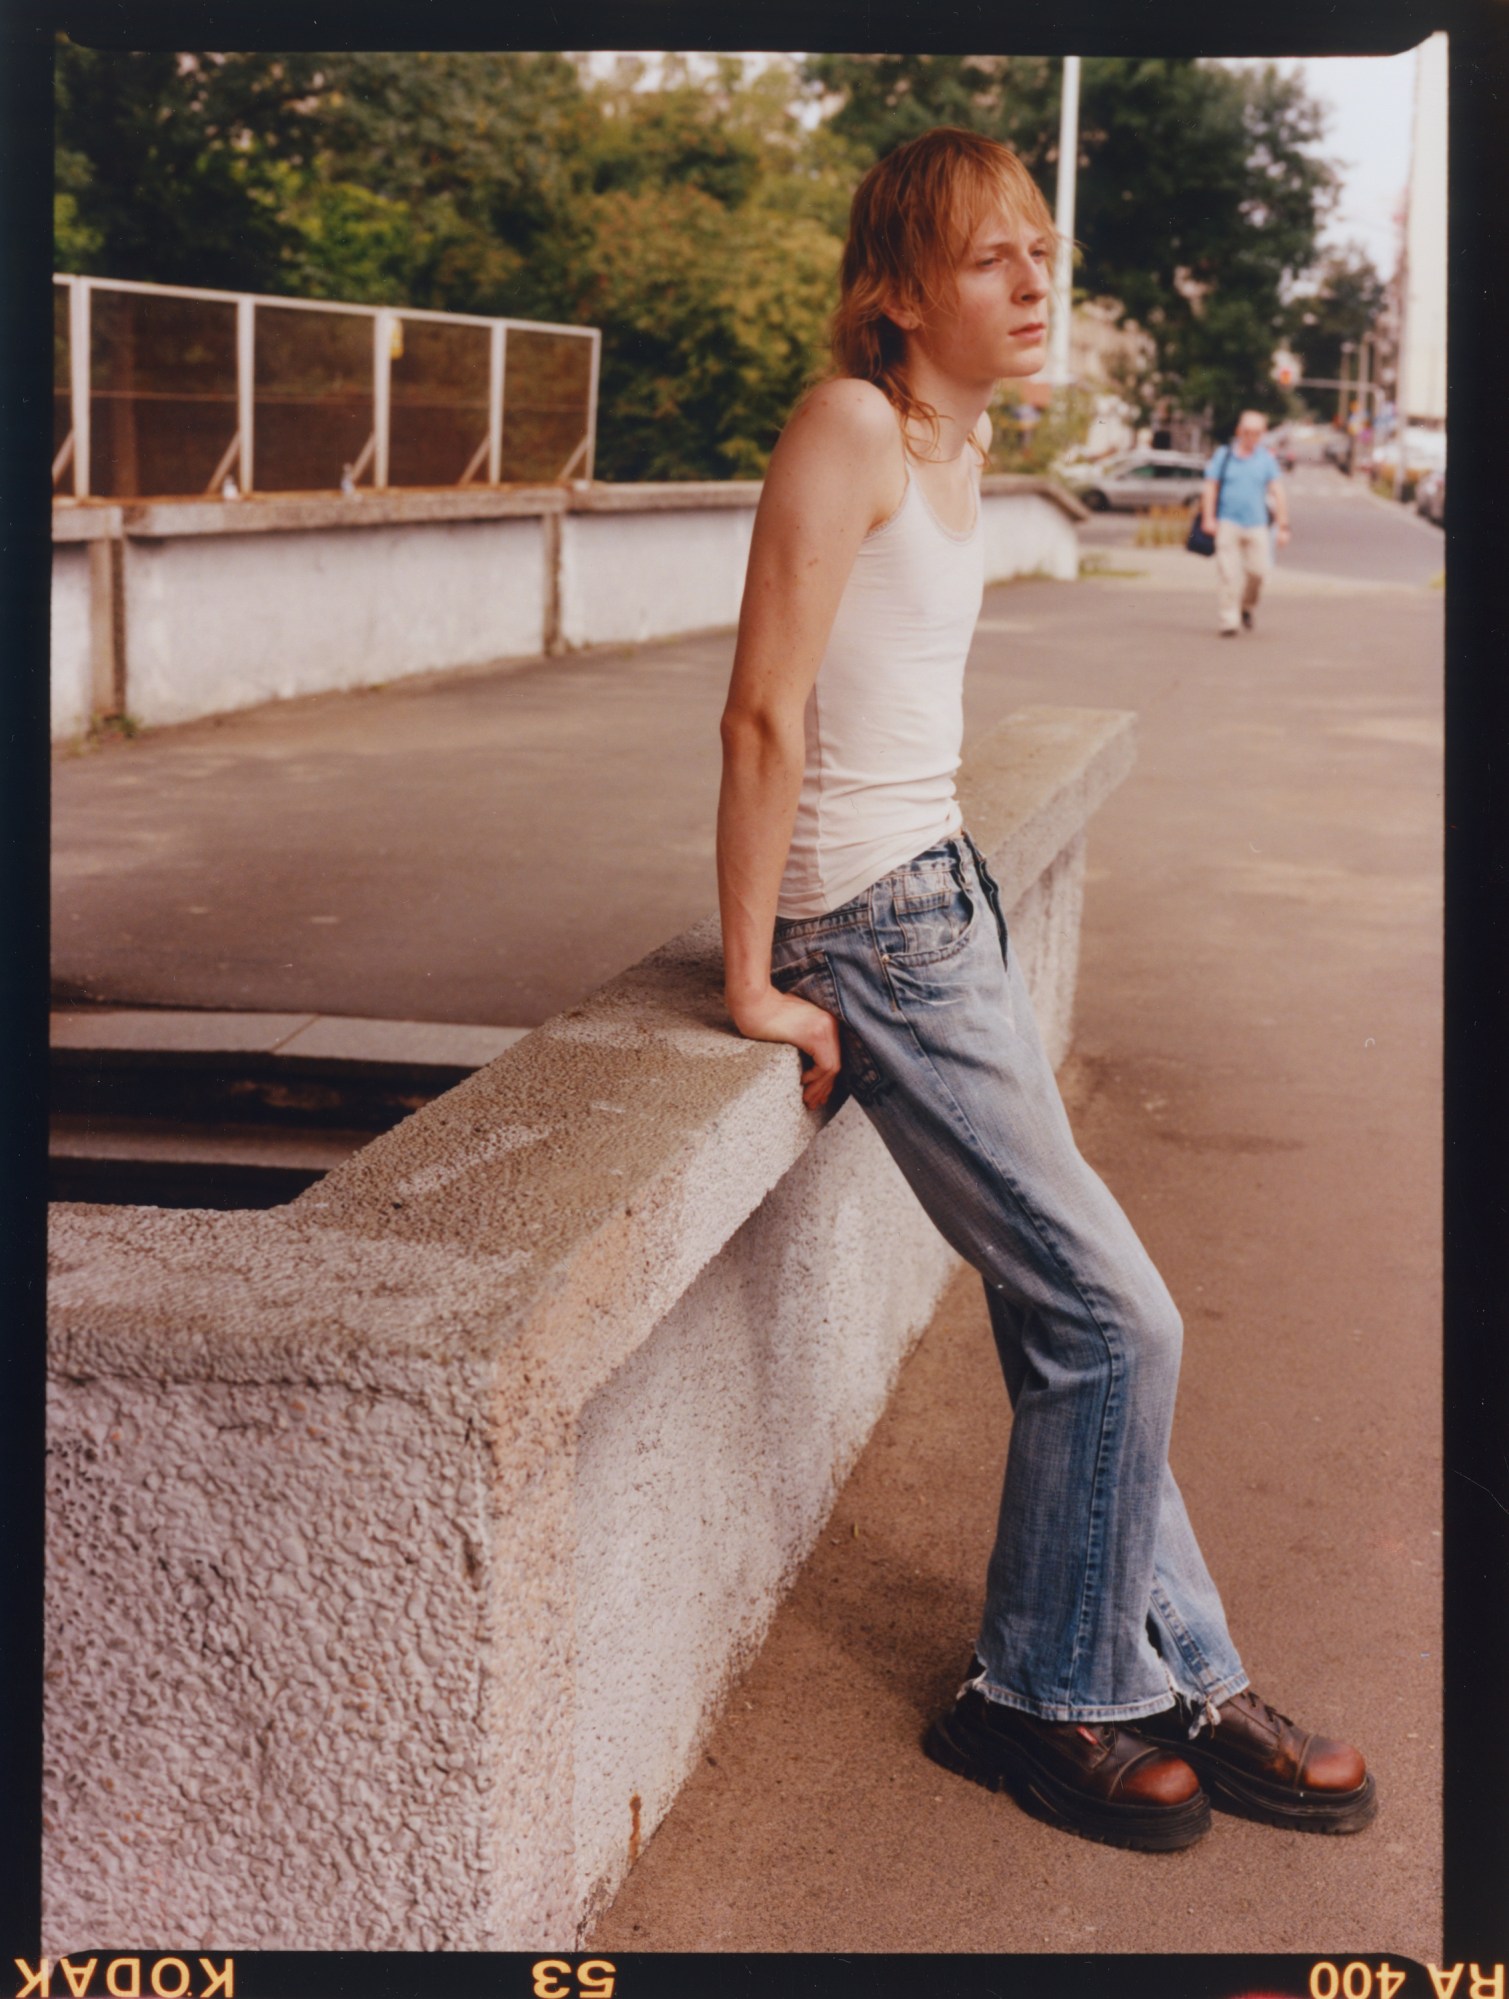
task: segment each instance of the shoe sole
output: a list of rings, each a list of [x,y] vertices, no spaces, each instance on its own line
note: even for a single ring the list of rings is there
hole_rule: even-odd
[[[1356,1791],[1340,1794],[1315,1794],[1308,1799],[1285,1787],[1271,1784],[1260,1778],[1236,1772],[1192,1743],[1181,1746],[1178,1753],[1193,1766],[1215,1807],[1279,1828],[1327,1834],[1348,1834],[1362,1831],[1376,1817],[1378,1806],[1376,1787],[1371,1772]]]
[[[986,1748],[972,1741],[950,1714],[932,1723],[923,1740],[924,1753],[941,1766],[994,1792],[1007,1791],[1023,1809],[1059,1828],[1101,1843],[1150,1851],[1173,1851],[1192,1845],[1211,1828],[1211,1804],[1202,1789],[1182,1805],[1154,1807],[1088,1800],[1040,1768],[1031,1758],[1011,1745],[992,1740]]]

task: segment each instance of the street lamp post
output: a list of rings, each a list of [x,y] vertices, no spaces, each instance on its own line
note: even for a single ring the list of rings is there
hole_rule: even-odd
[[[1050,348],[1050,382],[1055,391],[1064,392],[1070,384],[1070,342],[1072,299],[1072,252],[1075,210],[1080,76],[1080,57],[1071,55],[1063,60],[1055,214],[1058,243],[1054,277],[1055,295]]]

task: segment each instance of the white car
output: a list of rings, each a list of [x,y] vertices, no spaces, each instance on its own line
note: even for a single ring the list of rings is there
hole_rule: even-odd
[[[1403,441],[1406,472],[1412,475],[1446,469],[1446,432],[1409,424],[1404,430]],[[1396,436],[1376,445],[1371,456],[1374,467],[1396,467],[1399,461],[1399,440]]]
[[[1095,469],[1075,468],[1076,493],[1091,510],[1135,510],[1154,506],[1187,505],[1199,500],[1206,459],[1197,455],[1159,450],[1148,450],[1125,454]]]

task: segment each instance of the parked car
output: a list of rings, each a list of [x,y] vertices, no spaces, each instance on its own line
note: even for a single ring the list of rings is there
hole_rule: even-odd
[[[1188,504],[1199,499],[1204,471],[1205,458],[1193,454],[1148,450],[1123,455],[1107,462],[1090,475],[1081,470],[1076,483],[1079,496],[1092,510],[1134,510],[1153,506]]]
[[[1444,527],[1446,474],[1444,468],[1426,472],[1419,480],[1416,490],[1415,503],[1417,512],[1429,520]]]
[[[1407,476],[1418,477],[1432,471],[1444,471],[1446,462],[1446,437],[1444,432],[1413,424],[1406,427],[1403,434],[1403,452]],[[1374,449],[1373,462],[1375,469],[1391,469],[1398,467],[1400,456],[1400,442],[1396,434]]]
[[[1323,456],[1326,461],[1344,471],[1350,467],[1352,452],[1352,440],[1344,429],[1334,428],[1327,433],[1323,447]]]

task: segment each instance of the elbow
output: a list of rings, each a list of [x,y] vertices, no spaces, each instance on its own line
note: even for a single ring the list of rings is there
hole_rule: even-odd
[[[720,735],[725,761],[764,764],[772,760],[783,762],[801,754],[802,740],[801,716],[789,717],[763,705],[749,706],[731,703],[724,710],[720,723]]]

